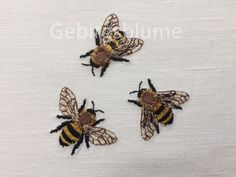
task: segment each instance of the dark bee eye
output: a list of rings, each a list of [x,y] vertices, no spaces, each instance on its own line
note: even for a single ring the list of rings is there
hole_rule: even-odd
[[[121,37],[119,33],[115,33],[114,36],[115,39],[119,39]]]
[[[125,33],[123,31],[119,31],[122,36],[125,36]]]

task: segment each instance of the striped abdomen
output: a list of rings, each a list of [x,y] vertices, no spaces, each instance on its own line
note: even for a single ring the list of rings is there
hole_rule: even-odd
[[[73,144],[79,140],[79,139],[82,135],[82,131],[80,127],[74,123],[71,123],[67,125],[63,128],[61,133],[59,137],[59,141],[60,145],[65,146],[70,146],[68,145]]]
[[[170,108],[167,106],[163,104],[160,104],[160,105],[156,111],[154,112],[154,116],[158,121],[160,123],[164,125],[171,124],[172,124],[174,116],[173,112],[172,112],[171,108]]]

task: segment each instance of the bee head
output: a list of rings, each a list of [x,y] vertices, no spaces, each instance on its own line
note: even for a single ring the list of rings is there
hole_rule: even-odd
[[[126,36],[125,32],[123,31],[119,31],[120,35],[121,33],[121,36],[125,37],[123,36]]]
[[[137,93],[137,97],[140,98],[143,92],[147,90],[146,88],[141,88],[142,82],[142,80],[139,84],[139,86],[138,90],[135,90],[129,93],[130,94]]]
[[[88,109],[87,108],[87,112],[91,113],[92,115],[96,116],[96,112],[99,112],[104,113],[104,111],[100,110],[101,109],[95,110],[95,105],[93,101],[91,101],[93,106],[92,108]]]
[[[92,109],[87,109],[86,111],[95,116],[96,116],[96,112]]]
[[[126,36],[125,32],[121,31],[117,31],[113,33],[113,38],[116,40],[120,40]]]

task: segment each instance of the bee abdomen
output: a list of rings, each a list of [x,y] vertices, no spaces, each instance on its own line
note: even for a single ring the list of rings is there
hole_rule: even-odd
[[[174,115],[172,111],[169,107],[164,106],[161,113],[157,114],[156,113],[156,117],[158,121],[159,122],[163,124],[163,125],[172,124],[173,122]]]
[[[59,142],[61,146],[69,146],[71,144],[65,140],[62,134],[60,134],[59,138]]]
[[[68,124],[68,125],[64,127],[59,137],[59,141],[60,145],[65,146],[69,146],[70,144],[74,144],[75,142],[79,140],[79,138],[81,135],[81,131],[79,130],[71,124]]]

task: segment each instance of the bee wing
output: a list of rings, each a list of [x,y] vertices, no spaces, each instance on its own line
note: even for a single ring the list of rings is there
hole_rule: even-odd
[[[140,50],[144,43],[143,40],[142,40],[138,38],[127,38],[125,37],[119,41],[119,47],[113,50],[111,53],[112,56],[118,56],[120,57],[130,55],[133,53],[138,52],[136,51]]]
[[[63,115],[67,116],[71,116],[74,120],[78,119],[78,107],[75,95],[74,94],[69,88],[65,87],[63,88],[62,89],[60,93],[59,108]]]
[[[119,20],[115,13],[111,14],[105,19],[105,20],[101,29],[101,35],[100,33],[102,43],[105,44],[103,43],[108,43],[110,41],[110,37],[117,31],[119,30]]]
[[[151,139],[154,134],[154,133],[156,129],[156,128],[151,121],[152,117],[152,114],[148,111],[146,109],[142,109],[141,116],[140,126],[141,130],[141,135],[144,140],[147,140]]]
[[[189,98],[189,94],[185,92],[181,91],[170,90],[168,91],[160,91],[156,92],[160,95],[161,100],[167,105],[172,108],[179,108],[181,109],[180,105],[184,104]]]
[[[113,132],[108,130],[104,128],[98,127],[94,127],[90,130],[89,135],[89,140],[92,144],[97,145],[108,145],[112,144],[116,142],[118,138],[116,136]]]

